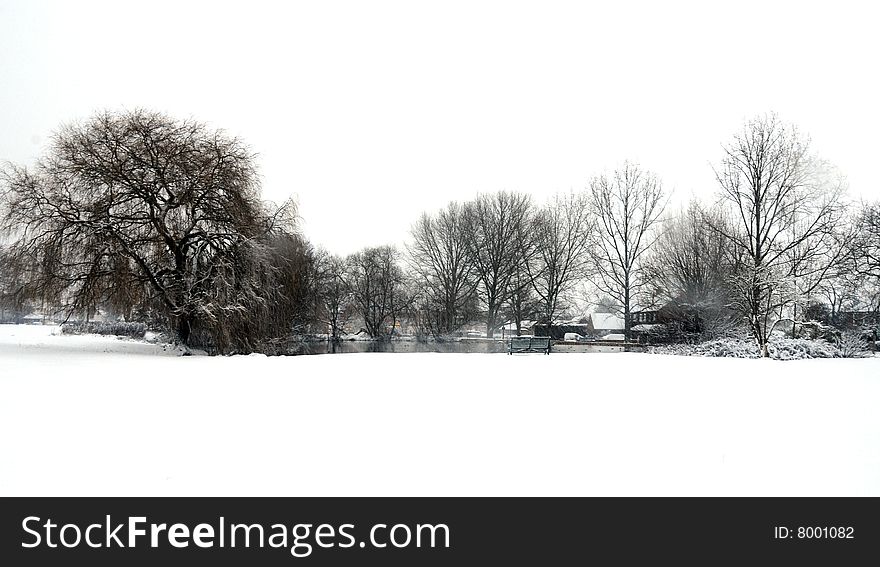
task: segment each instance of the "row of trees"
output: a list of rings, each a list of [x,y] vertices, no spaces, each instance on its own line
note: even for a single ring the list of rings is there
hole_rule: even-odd
[[[452,203],[434,215],[424,214],[415,224],[400,263],[409,269],[411,295],[399,291],[401,309],[431,334],[449,333],[481,317],[489,337],[501,324],[531,318],[551,323],[575,304],[594,303],[616,311],[624,318],[626,338],[630,338],[633,310],[663,308],[682,333],[695,337],[716,335],[745,326],[766,357],[771,333],[786,322],[794,335],[801,321],[819,317],[834,323],[836,312],[858,309],[877,310],[879,205],[848,203],[844,176],[809,151],[809,140],[772,115],[749,121],[723,150],[723,157],[715,170],[718,187],[714,200],[708,203],[692,202],[679,212],[667,214],[664,187],[654,175],[629,162],[610,174],[593,178],[583,192],[559,195],[539,207],[527,195],[506,191],[481,195],[466,204]],[[397,320],[392,318],[383,331],[391,333]],[[827,304],[830,317],[822,317],[822,304]]]
[[[193,121],[178,121],[158,113],[140,111],[104,114],[59,130],[47,155],[31,168],[5,166],[0,179],[0,224],[7,242],[0,251],[0,312],[23,312],[34,305],[86,318],[97,308],[169,328],[183,343],[224,352],[254,350],[264,341],[296,333],[325,332],[338,339],[347,327],[361,328],[374,338],[389,338],[407,325],[417,334],[443,336],[481,319],[490,338],[502,324],[532,319],[552,323],[578,305],[597,302],[622,314],[630,337],[632,311],[665,307],[687,333],[710,334],[745,325],[765,356],[771,331],[782,321],[798,322],[814,316],[821,302],[834,315],[872,298],[869,287],[880,281],[880,205],[848,206],[843,177],[810,152],[807,139],[772,115],[752,120],[726,146],[716,170],[717,198],[670,214],[661,181],[632,162],[592,179],[583,191],[561,194],[540,205],[527,194],[508,191],[484,194],[415,220],[406,248],[370,247],[344,258],[316,249],[297,233],[294,204],[274,205],[261,201],[254,157],[243,143]]]
[[[404,316],[418,334],[439,336],[449,334],[478,319],[483,319],[486,335],[491,338],[501,325],[533,318],[551,322],[572,305],[573,297],[590,274],[600,274],[605,290],[629,311],[633,267],[649,245],[644,235],[658,221],[662,206],[662,191],[654,179],[628,163],[619,175],[594,179],[593,194],[573,193],[558,196],[538,208],[527,194],[505,191],[482,195],[464,204],[453,202],[434,215],[423,214],[412,227],[409,243],[402,254],[390,247],[368,248],[345,259],[329,256],[319,264],[326,266],[319,287],[323,317],[335,338],[339,334],[347,315],[359,318],[372,337],[390,337]],[[598,233],[595,210],[604,210],[617,217],[607,219],[607,233]],[[638,201],[636,194],[648,190],[653,197]],[[632,214],[641,215],[638,225],[631,222]]]

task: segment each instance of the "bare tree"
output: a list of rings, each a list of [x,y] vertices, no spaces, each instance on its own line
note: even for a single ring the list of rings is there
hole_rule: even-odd
[[[589,253],[590,239],[594,224],[586,195],[579,193],[569,193],[556,196],[537,212],[528,227],[528,232],[518,238],[521,248],[522,265],[526,268],[529,281],[538,298],[541,323],[552,325],[558,313],[564,309],[566,297],[588,273],[590,265]]]
[[[339,256],[320,253],[318,263],[318,285],[317,289],[318,299],[316,319],[328,327],[331,341],[338,341],[349,315],[352,292],[346,277],[346,261]]]
[[[479,280],[476,276],[474,260],[469,252],[467,229],[463,207],[454,201],[433,216],[424,213],[411,229],[412,240],[408,247],[412,269],[423,284],[429,308],[437,313],[439,333],[447,333],[457,330],[473,315],[471,307]]]
[[[184,344],[248,341],[248,332],[234,332],[230,326],[240,321],[246,329],[263,328],[263,321],[269,321],[272,286],[265,285],[272,272],[267,236],[283,229],[280,219],[291,219],[289,206],[271,212],[259,199],[259,185],[252,154],[242,142],[191,120],[178,121],[159,113],[138,110],[131,112],[103,112],[84,123],[65,126],[54,137],[49,153],[31,170],[10,165],[2,173],[6,204],[0,222],[14,241],[10,249],[36,272],[35,284],[42,296],[54,296],[68,312],[86,310],[119,290],[146,290]]]
[[[832,277],[827,278],[817,289],[817,294],[828,307],[828,322],[837,326],[840,322],[840,314],[845,311],[854,311],[863,303],[860,294],[864,287],[864,282],[862,276],[856,272],[840,270]]]
[[[853,246],[854,269],[860,274],[880,283],[880,202],[876,203],[863,205],[857,219],[857,236]]]
[[[856,306],[871,311],[876,314],[880,313],[880,202],[870,204],[864,203],[855,218],[856,233],[850,244],[848,260],[838,272],[837,283],[842,287],[841,291],[848,301],[846,307],[853,310]]]
[[[651,254],[651,276],[660,280],[665,298],[670,301],[679,300],[689,304],[699,304],[713,299],[721,290],[725,276],[723,263],[725,241],[717,232],[709,228],[709,223],[718,221],[696,201],[692,201],[685,209],[665,221],[662,232],[657,239]]]
[[[730,327],[732,311],[729,307],[730,290],[727,282],[735,269],[736,260],[732,261],[726,250],[726,241],[720,233],[710,227],[724,222],[723,217],[713,211],[707,211],[698,201],[692,201],[685,209],[664,221],[662,230],[644,264],[644,277],[650,290],[650,296],[655,298],[672,313],[682,332],[715,334]]]
[[[715,174],[720,188],[720,198],[732,221],[731,225],[713,227],[724,235],[730,247],[743,255],[744,266],[733,280],[739,307],[746,318],[761,355],[769,357],[768,344],[771,331],[782,317],[782,310],[796,298],[796,279],[810,277],[813,286],[817,286],[841,257],[840,242],[834,230],[845,212],[840,200],[844,187],[841,180],[828,178],[826,165],[809,154],[808,143],[793,127],[783,124],[773,115],[748,121],[742,132],[723,148],[724,156]]]
[[[477,296],[486,309],[486,335],[491,338],[499,322],[499,314],[501,309],[515,285],[514,279],[521,265],[521,252],[517,239],[522,234],[529,217],[531,201],[527,194],[501,191],[496,193],[479,195],[475,200],[466,204],[464,209],[465,239],[478,281]]]
[[[595,243],[592,250],[598,276],[594,282],[599,291],[609,296],[622,306],[626,342],[631,340],[631,312],[636,295],[645,284],[643,276],[643,258],[656,239],[655,226],[660,221],[666,202],[661,184],[654,174],[642,170],[636,165],[627,162],[610,176],[602,175],[593,179],[590,184],[591,205],[597,220],[597,229],[594,233]]]
[[[807,313],[807,307],[813,303],[827,291],[829,282],[837,281],[837,291],[845,293],[845,287],[841,285],[843,280],[850,279],[847,274],[852,270],[851,244],[855,239],[856,228],[848,222],[845,208],[842,204],[833,227],[821,238],[806,238],[784,256],[790,268],[790,283],[786,286],[781,286],[780,290],[790,289],[790,299],[787,310],[791,323],[791,337],[797,336],[798,325]],[[799,225],[804,222],[811,222],[807,219],[796,219],[793,231],[795,235],[803,231],[804,227]],[[835,181],[831,186],[836,188],[839,182]]]
[[[540,303],[536,298],[527,263],[528,259],[520,252],[517,266],[510,279],[510,288],[504,306],[505,322],[514,322],[517,337],[522,334],[522,322],[528,319],[533,319],[541,309]]]
[[[401,313],[407,304],[404,286],[404,275],[398,263],[398,252],[392,245],[365,249],[348,257],[347,262],[347,279],[355,306],[364,323],[365,329],[372,339],[386,339],[392,336],[399,321]]]

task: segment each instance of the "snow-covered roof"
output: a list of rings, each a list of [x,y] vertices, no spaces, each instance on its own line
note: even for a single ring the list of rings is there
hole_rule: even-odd
[[[625,327],[623,318],[615,314],[609,313],[596,312],[591,315],[594,330],[623,330]]]

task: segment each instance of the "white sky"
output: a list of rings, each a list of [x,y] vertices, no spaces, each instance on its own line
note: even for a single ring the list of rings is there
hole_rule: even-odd
[[[657,172],[679,200],[711,194],[715,188],[711,167],[723,142],[751,115],[773,111],[811,135],[816,150],[847,174],[853,196],[880,199],[875,163],[880,155],[880,89],[877,9],[868,2],[613,2],[382,2],[120,2],[0,0],[0,159],[28,163],[42,151],[51,132],[63,122],[86,117],[97,109],[146,107],[198,119],[242,137],[259,153],[265,195],[277,201],[296,194],[306,236],[332,251],[345,254],[365,245],[402,242],[419,212],[502,188],[529,191],[540,201],[553,192],[583,188],[590,177],[629,158]]]

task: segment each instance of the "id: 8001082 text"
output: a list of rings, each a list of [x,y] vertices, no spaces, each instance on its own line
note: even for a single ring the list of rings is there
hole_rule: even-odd
[[[854,528],[851,526],[800,526],[796,527],[774,526],[773,539],[854,539]]]

